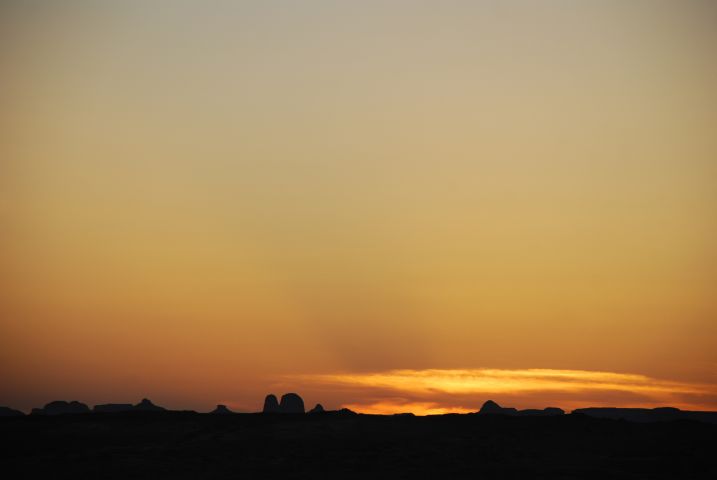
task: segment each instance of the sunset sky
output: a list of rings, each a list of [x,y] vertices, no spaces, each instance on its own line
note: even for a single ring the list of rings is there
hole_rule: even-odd
[[[474,411],[488,398],[513,407],[658,406],[717,410],[717,4],[704,0],[382,1],[4,1],[0,2],[0,404],[26,410],[59,399],[98,403],[139,401],[143,396],[170,408],[206,410],[221,402],[239,411],[258,411],[267,393],[299,392],[307,403],[374,413]]]

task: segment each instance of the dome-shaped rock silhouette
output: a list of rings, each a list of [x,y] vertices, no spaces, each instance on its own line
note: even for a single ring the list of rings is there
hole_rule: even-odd
[[[305,413],[304,403],[302,399],[298,394],[294,393],[288,393],[282,396],[280,404],[280,413]]]
[[[319,403],[318,403],[307,413],[324,413],[325,411],[325,410],[321,404]]]
[[[280,407],[276,396],[272,394],[268,394],[265,398],[263,410],[263,413],[279,413]]]
[[[214,410],[210,412],[210,414],[221,415],[230,415],[235,413],[228,409],[225,405],[219,404],[218,404]]]

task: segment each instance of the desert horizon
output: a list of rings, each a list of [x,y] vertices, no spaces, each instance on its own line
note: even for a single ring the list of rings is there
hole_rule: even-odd
[[[717,4],[704,0],[212,0],[1,0],[0,16],[0,407],[31,414],[2,421],[19,441],[5,456],[18,470],[62,464],[83,478],[103,476],[116,461],[124,478],[158,478],[188,462],[196,479],[261,473],[264,466],[321,477],[322,455],[293,439],[312,439],[332,454],[333,476],[361,478],[380,470],[380,462],[364,472],[356,465],[384,455],[393,479],[406,472],[477,476],[509,466],[517,478],[606,478],[616,471],[637,478],[709,471],[712,426],[699,423],[717,410]],[[219,404],[234,412],[259,412],[268,393],[298,393],[309,408],[319,403],[332,414],[294,418],[240,414],[226,419],[180,411],[210,412]],[[86,413],[95,405],[134,405],[143,398],[172,411],[162,415],[104,415],[58,418],[29,413],[60,400]],[[477,414],[488,399],[501,406],[495,418]],[[566,415],[532,418],[546,408],[562,408]],[[271,448],[274,436],[293,452]],[[155,470],[133,470],[146,460]],[[639,427],[619,416],[635,414]],[[587,408],[597,416],[571,415]],[[550,445],[573,454],[559,457]]]
[[[489,369],[459,369],[451,370],[429,369],[425,370],[395,370],[384,372],[286,375],[268,384],[263,391],[278,390],[302,392],[308,403],[319,403],[331,410],[349,409],[358,413],[379,414],[412,413],[418,415],[476,412],[483,402],[489,399],[521,409],[559,407],[568,412],[576,409],[594,407],[633,408],[652,408],[667,407],[699,411],[717,411],[714,401],[715,385],[655,379],[641,375],[569,370],[535,369],[511,370]],[[219,403],[239,412],[259,412],[265,393],[254,394],[242,393],[239,398],[222,397],[208,398],[202,402],[169,403],[162,401],[158,402],[173,410],[210,411]],[[151,387],[146,393],[139,392],[133,396],[125,394],[117,396],[89,392],[74,396],[60,391],[41,400],[20,405],[4,405],[29,413],[31,409],[43,405],[52,399],[77,400],[90,405],[109,403],[131,403],[138,398],[167,399],[168,395],[153,395]]]

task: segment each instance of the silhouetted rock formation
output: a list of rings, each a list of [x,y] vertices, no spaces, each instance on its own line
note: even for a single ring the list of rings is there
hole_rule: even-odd
[[[263,413],[305,413],[304,403],[301,397],[295,393],[286,393],[281,398],[281,403],[277,402],[276,396],[272,394],[267,395],[264,402]]]
[[[630,421],[635,422],[651,422],[681,420],[695,420],[704,422],[717,424],[717,412],[691,411],[684,411],[671,407],[662,407],[653,409],[633,408],[589,408],[577,409],[572,412],[574,414],[583,414],[591,417]]]
[[[54,401],[47,404],[42,408],[33,408],[31,414],[34,415],[52,415],[73,414],[90,413],[90,409],[86,404],[76,401],[66,402],[68,401]]]
[[[272,394],[268,394],[265,398],[263,410],[263,413],[277,413],[281,410],[276,396]]]
[[[93,412],[100,413],[112,413],[132,411],[134,407],[132,404],[100,404],[93,407]]]
[[[334,412],[339,415],[354,416],[359,414],[347,408],[343,408]]]
[[[281,413],[305,413],[305,409],[303,400],[298,394],[294,393],[288,393],[283,395],[279,406]]]
[[[517,410],[514,408],[506,408],[500,407],[495,401],[489,400],[484,403],[479,412],[481,414],[492,414],[513,415],[517,414]]]
[[[548,407],[544,409],[531,409],[519,410],[516,415],[523,416],[555,416],[564,415],[564,410],[554,407]]]
[[[98,414],[0,418],[0,438],[6,439],[0,449],[0,469],[5,479],[82,479],[123,480],[131,479],[264,478],[367,478],[376,480],[401,478],[472,479],[488,478],[515,479],[717,479],[717,425],[692,421],[638,423],[589,417],[581,414],[548,417],[454,414],[424,416],[362,415],[343,410],[313,415],[239,415],[217,416],[179,412]]]
[[[565,413],[561,408],[549,407],[541,410],[539,409],[532,409],[518,410],[514,408],[500,407],[496,402],[489,400],[484,403],[479,412],[481,414],[495,414],[517,416],[553,416],[562,415]]]
[[[24,416],[25,414],[21,411],[10,408],[11,407],[0,406],[0,417],[11,417]]]
[[[144,398],[142,401],[133,407],[133,411],[166,411],[166,409],[162,407],[158,406],[154,404],[148,399]]]
[[[499,413],[503,410],[502,409],[497,403],[491,400],[487,400],[489,401],[484,402],[479,412],[484,414],[487,413]]]
[[[325,411],[323,407],[320,403],[317,403],[308,413],[312,414],[315,413],[324,413]]]
[[[225,405],[219,404],[218,404],[214,410],[210,412],[210,414],[221,415],[230,415],[235,413],[228,409]]]

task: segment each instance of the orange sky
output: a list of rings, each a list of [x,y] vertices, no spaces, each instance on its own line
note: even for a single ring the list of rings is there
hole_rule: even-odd
[[[265,394],[298,390],[308,402],[367,411],[472,411],[489,398],[517,407],[612,405],[717,409],[717,134],[717,8],[704,1],[386,1],[46,2],[4,1],[0,9],[0,403],[27,410],[55,399],[76,399],[91,403],[136,401],[145,396],[170,407],[206,410],[221,402],[246,411],[259,409]]]

